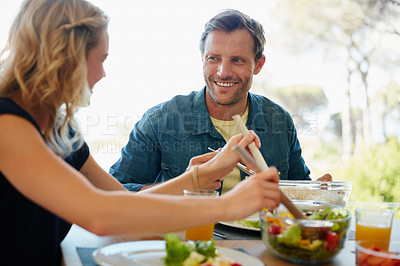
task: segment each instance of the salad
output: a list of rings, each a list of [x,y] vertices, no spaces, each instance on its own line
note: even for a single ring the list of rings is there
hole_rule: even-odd
[[[280,215],[274,215],[267,212],[263,226],[263,238],[267,245],[269,245],[276,254],[293,262],[299,263],[306,262],[317,263],[327,261],[334,257],[342,248],[344,243],[346,234],[350,219],[348,211],[344,209],[327,206],[317,211],[306,213],[307,220],[294,220],[290,213],[284,213]]]
[[[174,233],[170,233],[165,235],[166,247],[166,251],[167,255],[164,258],[164,265],[169,266],[241,266],[241,264],[235,262],[231,259],[217,254],[216,247],[214,240],[206,241],[194,241],[187,242],[181,241]]]

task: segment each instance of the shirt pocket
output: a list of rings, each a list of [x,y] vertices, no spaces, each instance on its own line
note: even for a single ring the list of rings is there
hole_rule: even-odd
[[[161,180],[159,181],[166,181],[176,177],[183,173],[186,169],[187,165],[186,167],[182,167],[181,165],[177,165],[174,163],[161,162]]]

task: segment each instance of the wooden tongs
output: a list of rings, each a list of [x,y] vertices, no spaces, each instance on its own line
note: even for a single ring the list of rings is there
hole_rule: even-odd
[[[253,170],[257,173],[268,169],[268,166],[258,148],[256,147],[254,142],[249,144],[249,148],[252,153],[254,157],[254,159],[247,150],[240,146],[235,146],[232,148],[239,156],[244,163]],[[296,219],[307,219],[302,213],[284,193],[280,190],[282,204],[289,210]],[[243,136],[249,135],[249,133],[246,127],[241,119],[239,115],[235,115],[233,118],[238,126]]]

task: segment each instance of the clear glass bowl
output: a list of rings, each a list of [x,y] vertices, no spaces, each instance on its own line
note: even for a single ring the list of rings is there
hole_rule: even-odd
[[[330,182],[314,181],[286,181],[284,180],[279,182],[280,189],[283,191],[288,198],[298,200],[310,200],[327,203],[338,205],[344,207],[347,203],[351,195],[352,183],[351,181],[334,181]]]
[[[357,265],[363,266],[378,265],[400,265],[400,241],[391,240],[386,240],[384,241],[378,241],[381,246],[389,246],[389,250],[382,250],[373,246],[371,246],[369,241],[356,241],[356,261]]]
[[[329,261],[337,255],[343,248],[351,218],[351,212],[341,206],[318,202],[298,200],[293,200],[293,203],[305,214],[309,214],[323,209],[328,206],[333,210],[342,214],[344,218],[328,220],[295,219],[288,217],[288,210],[281,204],[273,213],[262,210],[260,213],[260,222],[263,242],[271,252],[279,257],[294,263],[311,264],[317,264]]]

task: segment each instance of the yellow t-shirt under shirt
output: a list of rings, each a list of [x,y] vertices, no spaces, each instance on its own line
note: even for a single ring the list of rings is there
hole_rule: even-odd
[[[211,117],[211,119],[216,129],[224,138],[227,143],[231,137],[240,133],[240,131],[234,120],[227,121],[215,119],[216,118]],[[241,181],[240,173],[239,169],[235,167],[233,171],[224,177],[223,185],[221,193],[222,194],[228,191]],[[246,124],[248,117],[248,107],[247,107],[245,112],[241,117],[242,121]]]

